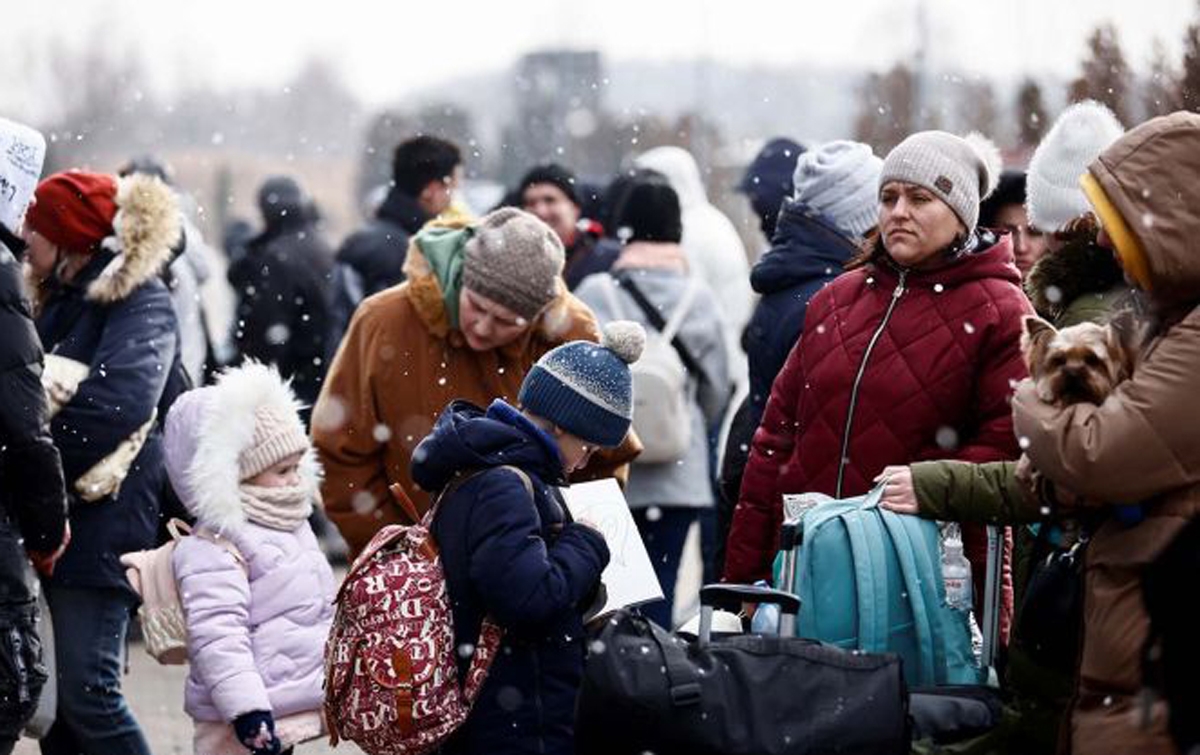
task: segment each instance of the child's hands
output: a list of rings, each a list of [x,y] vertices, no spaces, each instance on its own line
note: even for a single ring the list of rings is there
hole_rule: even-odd
[[[273,716],[269,711],[253,711],[241,715],[234,719],[233,724],[238,740],[247,747],[252,755],[279,755],[281,751],[281,743],[275,735]]]

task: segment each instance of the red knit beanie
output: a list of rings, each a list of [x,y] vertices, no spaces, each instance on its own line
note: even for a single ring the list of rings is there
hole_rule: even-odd
[[[116,199],[117,185],[114,176],[74,170],[50,175],[37,186],[34,203],[28,209],[25,222],[27,226],[57,246],[69,252],[82,253],[94,250],[104,238],[114,234],[112,223],[117,211]]]

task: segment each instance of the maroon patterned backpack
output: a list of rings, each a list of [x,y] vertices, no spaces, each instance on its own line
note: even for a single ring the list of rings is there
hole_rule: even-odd
[[[463,685],[459,685],[455,654],[470,647],[456,649],[451,609],[442,565],[430,529],[440,502],[474,475],[463,475],[445,488],[418,525],[391,525],[380,530],[353,563],[338,593],[336,612],[326,646],[325,715],[332,745],[343,739],[354,742],[369,755],[418,755],[436,749],[466,718],[500,644],[502,630],[489,619],[485,619]],[[391,491],[412,521],[419,521],[415,507],[397,484]],[[532,498],[532,485],[526,473],[514,467],[504,467],[519,475]]]

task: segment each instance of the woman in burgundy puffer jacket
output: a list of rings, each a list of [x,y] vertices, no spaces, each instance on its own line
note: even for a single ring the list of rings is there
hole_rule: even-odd
[[[848,498],[869,491],[884,466],[947,458],[976,462],[1016,458],[1019,454],[1009,403],[1013,385],[1028,374],[1018,351],[1022,316],[1033,311],[1022,290],[1009,238],[976,227],[980,199],[990,192],[1000,171],[995,148],[984,139],[931,131],[912,135],[888,154],[880,180],[879,230],[845,272],[819,292],[810,302],[802,336],[774,383],[762,422],[755,435],[728,544],[725,580],[746,583],[769,576],[782,520],[782,494],[816,492]],[[984,581],[986,538],[982,527],[965,527],[967,555],[973,565],[977,606]],[[1006,562],[1001,634],[1006,637],[1011,605],[1011,583]]]

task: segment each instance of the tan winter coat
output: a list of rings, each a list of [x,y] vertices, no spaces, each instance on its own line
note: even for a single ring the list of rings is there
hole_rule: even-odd
[[[1142,684],[1140,655],[1149,627],[1141,590],[1141,574],[1191,518],[1200,514],[1200,422],[1196,422],[1196,401],[1200,394],[1200,259],[1194,251],[1200,230],[1200,116],[1178,114],[1137,127],[1103,153],[1090,169],[1142,245],[1150,272],[1149,299],[1167,319],[1145,348],[1132,376],[1101,405],[1079,404],[1060,411],[1039,401],[1028,380],[1019,387],[1013,401],[1016,431],[1029,442],[1027,453],[1036,467],[1055,483],[1104,504],[1143,504],[1146,519],[1131,527],[1110,518],[1095,534],[1087,551],[1083,644],[1077,691],[1069,730],[1071,752],[1090,755],[1123,754],[1153,755],[1177,752],[1166,732],[1166,714],[1158,704],[1145,728],[1141,723],[1137,697]]]
[[[412,451],[430,430],[442,409],[452,400],[462,398],[484,407],[498,397],[515,405],[523,377],[542,354],[571,340],[599,341],[599,330],[592,312],[562,286],[560,296],[534,320],[525,335],[510,345],[484,353],[470,350],[459,331],[450,328],[438,281],[417,243],[410,243],[405,266],[408,281],[367,298],[357,310],[329,370],[313,414],[312,435],[325,471],[322,493],[326,511],[356,555],[382,526],[403,521],[401,510],[388,493],[388,485],[399,482],[422,513],[429,506],[429,494],[413,485],[410,469]],[[572,478],[578,480],[618,475],[624,481],[627,465],[642,448],[631,431],[622,447],[596,456],[588,467]]]

